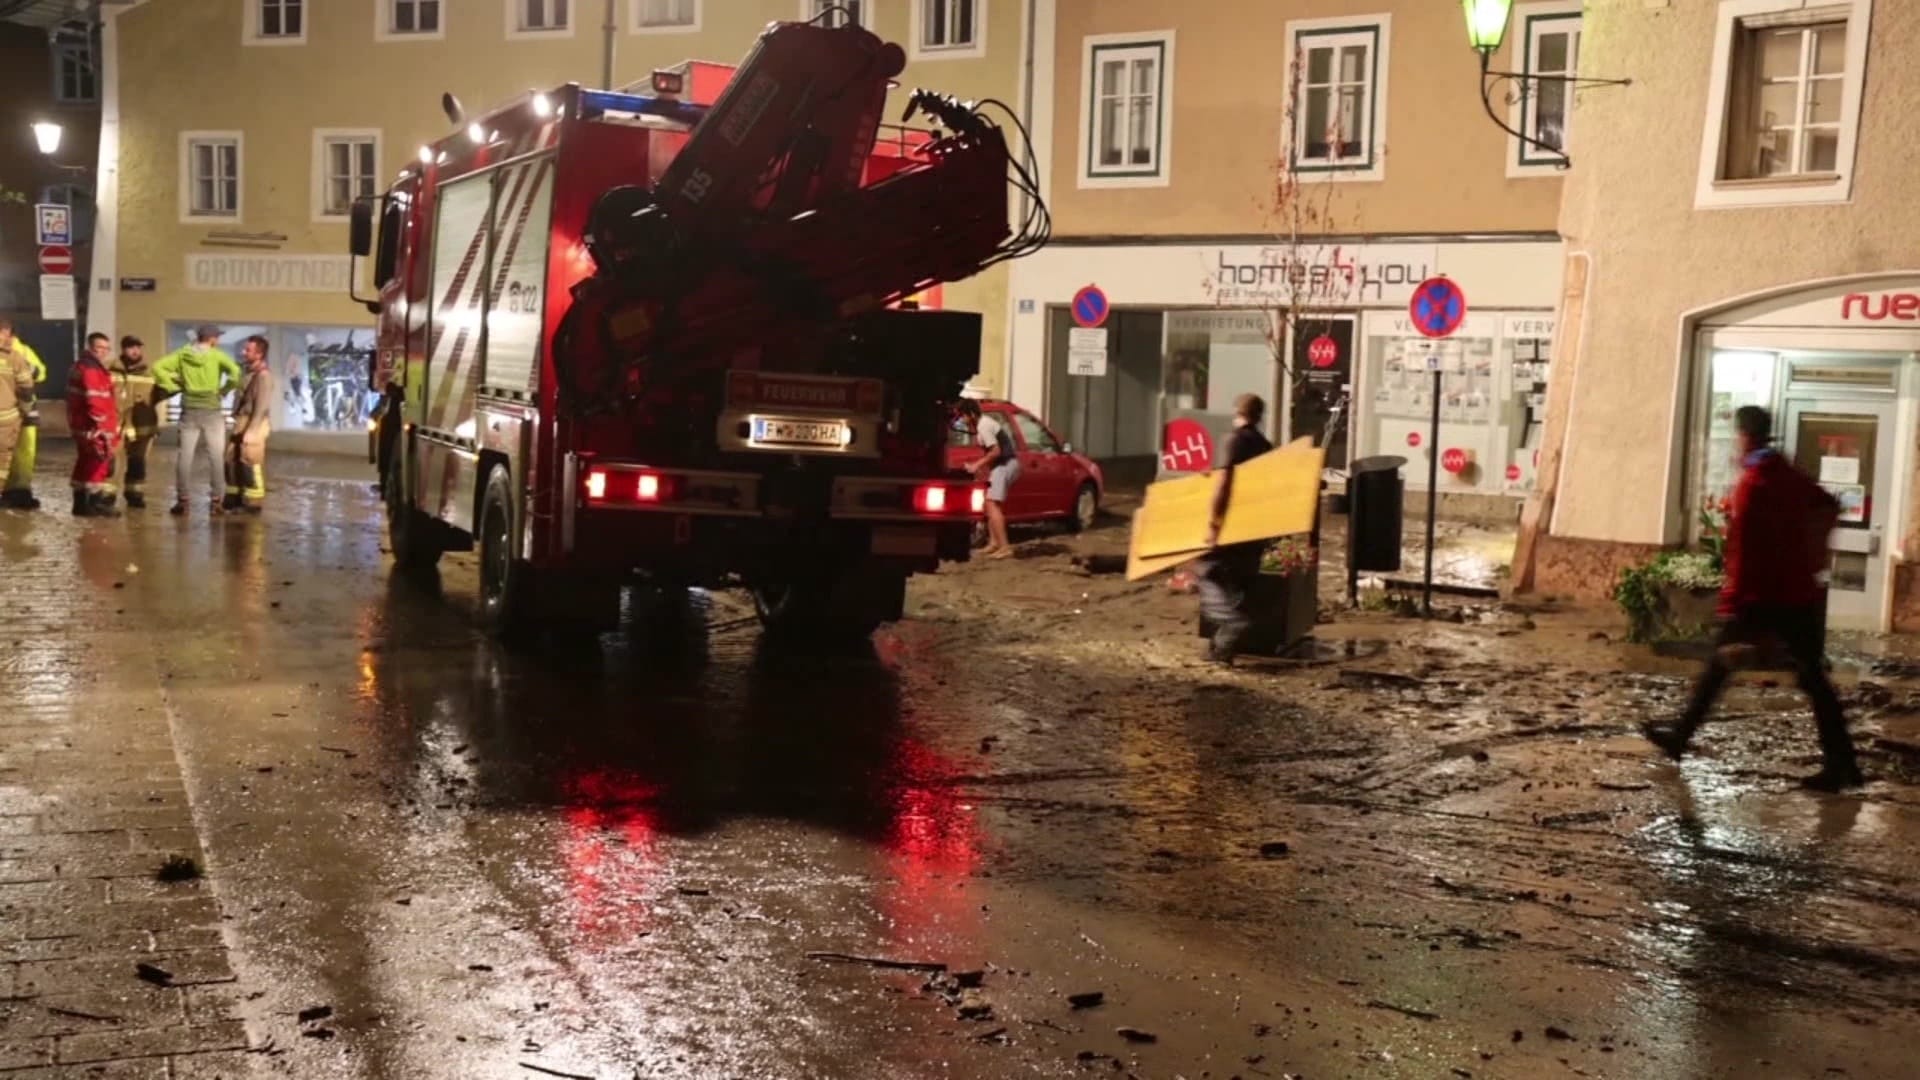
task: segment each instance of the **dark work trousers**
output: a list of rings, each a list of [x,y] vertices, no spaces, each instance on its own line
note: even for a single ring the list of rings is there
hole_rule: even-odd
[[[1777,638],[1789,652],[1796,669],[1800,688],[1807,694],[1814,710],[1825,768],[1843,773],[1858,768],[1841,703],[1825,672],[1820,608],[1811,606],[1756,605],[1737,614],[1722,627],[1712,658],[1700,678],[1678,731],[1689,740],[1706,718],[1731,673],[1721,651],[1727,645],[1763,643],[1768,637]]]
[[[1222,547],[1201,562],[1197,577],[1202,615],[1216,627],[1209,655],[1213,660],[1231,660],[1238,652],[1251,622],[1247,607],[1251,587],[1259,572],[1261,544]]]

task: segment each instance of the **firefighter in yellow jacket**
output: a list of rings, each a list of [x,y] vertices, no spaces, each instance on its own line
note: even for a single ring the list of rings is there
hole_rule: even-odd
[[[121,340],[119,356],[106,366],[113,378],[122,431],[122,489],[126,504],[131,509],[144,509],[149,453],[158,431],[159,417],[156,401],[156,382],[151,364],[144,355],[144,345],[138,337],[127,335]]]
[[[0,345],[0,475],[5,474],[12,463],[22,428],[24,413],[35,405],[33,372],[23,355],[8,345]]]
[[[13,448],[10,467],[4,471],[4,490],[0,490],[0,506],[31,510],[40,509],[40,502],[32,493],[32,478],[37,457],[38,407],[35,395],[28,393],[19,405],[17,444]],[[0,351],[9,351],[23,363],[35,385],[44,383],[48,369],[32,348],[15,336],[13,322],[0,317]]]

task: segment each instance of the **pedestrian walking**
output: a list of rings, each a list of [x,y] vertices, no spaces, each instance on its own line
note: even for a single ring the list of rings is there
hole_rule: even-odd
[[[1219,546],[1219,536],[1231,498],[1237,467],[1273,449],[1271,443],[1259,429],[1266,409],[1263,399],[1251,393],[1239,395],[1234,404],[1233,430],[1225,447],[1224,463],[1217,473],[1206,540],[1208,553],[1201,561],[1196,574],[1202,615],[1217,628],[1208,647],[1207,660],[1230,667],[1252,621],[1246,605],[1258,575],[1265,543],[1258,541]]]
[[[262,512],[265,493],[264,465],[274,390],[274,377],[268,365],[269,344],[263,336],[253,335],[243,342],[242,356],[245,366],[244,381],[235,400],[232,415],[233,424],[227,450],[226,506],[228,510],[243,510],[255,516]]]
[[[1012,553],[1004,504],[1020,473],[1020,464],[1011,433],[1002,419],[984,415],[976,399],[962,399],[958,410],[973,430],[976,442],[986,452],[969,467],[976,481],[984,477],[988,485],[985,508],[989,539],[984,555],[989,558],[1008,558]]]
[[[0,475],[6,475],[12,464],[22,433],[26,413],[33,408],[35,400],[35,384],[33,369],[24,355],[14,349],[11,342],[0,343]],[[25,509],[12,500],[7,500],[3,505]]]
[[[152,369],[144,354],[143,341],[129,334],[121,339],[119,355],[107,367],[114,381],[122,434],[119,475],[122,479],[122,493],[129,509],[144,509],[149,454],[158,432],[159,418],[155,400],[156,384]]]
[[[77,459],[71,475],[73,495],[72,514],[77,517],[119,517],[112,480],[116,450],[121,430],[113,378],[106,366],[112,347],[107,335],[96,332],[87,336],[86,349],[70,373],[66,395],[68,425],[77,447]]]
[[[27,510],[38,510],[42,506],[32,491],[32,478],[36,467],[39,416],[37,390],[22,400],[18,439],[8,468],[0,473],[5,479],[0,491],[0,505]],[[0,316],[0,351],[10,350],[23,361],[36,388],[45,382],[48,372],[45,364],[31,346],[16,337],[14,323],[9,319]]]
[[[221,400],[241,382],[241,372],[232,357],[217,347],[222,330],[209,324],[196,328],[194,342],[162,358],[154,365],[154,380],[164,394],[182,396],[179,455],[176,464],[177,496],[170,512],[178,517],[187,514],[195,459],[200,448],[204,445],[209,469],[210,514],[217,515],[223,513],[224,477],[223,449],[226,443],[227,427]]]
[[[1839,516],[1839,505],[1831,495],[1785,459],[1772,445],[1772,416],[1764,409],[1748,405],[1736,410],[1735,421],[1743,470],[1735,486],[1726,529],[1724,556],[1726,582],[1720,598],[1720,615],[1725,619],[1716,647],[1681,719],[1674,725],[1647,723],[1641,727],[1646,737],[1672,759],[1680,761],[1730,676],[1730,653],[1773,639],[1785,646],[1815,715],[1823,758],[1823,769],[1801,781],[1806,788],[1831,792],[1863,783],[1842,705],[1825,671],[1823,640],[1824,591],[1816,576],[1827,566],[1828,537]]]

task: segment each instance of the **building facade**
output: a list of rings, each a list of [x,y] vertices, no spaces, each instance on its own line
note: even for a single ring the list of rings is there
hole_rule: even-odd
[[[280,430],[363,431],[373,320],[349,295],[348,212],[354,198],[381,192],[424,143],[448,134],[441,94],[451,92],[476,116],[528,89],[601,82],[610,20],[616,86],[645,81],[652,70],[693,58],[735,63],[771,21],[809,18],[834,7],[909,52],[903,87],[929,86],[969,99],[996,98],[1019,106],[1028,12],[1019,0],[502,0],[147,0],[128,10],[109,9],[103,40],[110,61],[101,170],[112,195],[101,242],[117,291],[97,308],[95,323],[173,346],[201,322],[218,323],[230,338],[259,332],[269,339],[285,391],[276,423]],[[1001,386],[1006,272],[1001,268],[940,290],[940,304],[987,314],[981,382]]]
[[[1332,466],[1383,453],[1408,458],[1408,485],[1424,490],[1428,453],[1448,463],[1439,483],[1450,510],[1512,520],[1535,475],[1563,259],[1555,227],[1563,182],[1556,158],[1507,135],[1487,118],[1476,54],[1467,45],[1459,6],[1404,0],[1231,0],[1177,6],[1145,0],[1050,0],[1040,21],[1053,34],[1037,94],[1056,238],[1051,248],[1014,265],[1011,390],[1096,457],[1179,469],[1165,441],[1193,420],[1217,440],[1228,428],[1233,397],[1251,390],[1270,400],[1270,435],[1323,439]],[[1581,39],[1579,3],[1519,3],[1495,68],[1571,74]],[[1470,309],[1447,354],[1437,444],[1429,431],[1434,391],[1408,310],[1416,285],[1442,274],[1464,290]],[[1569,117],[1564,95],[1515,95],[1496,85],[1490,106],[1549,146],[1565,142]],[[1077,334],[1070,301],[1086,285],[1097,285],[1110,302],[1103,366],[1091,352],[1100,335]]]
[[[1703,508],[1727,493],[1738,471],[1732,447],[1732,412],[1747,403],[1772,409],[1780,448],[1839,498],[1844,512],[1832,541],[1829,622],[1877,630],[1920,626],[1920,593],[1914,581],[1920,390],[1920,223],[1912,211],[1911,189],[1920,161],[1919,72],[1907,59],[1920,42],[1920,6],[1892,0],[1597,0],[1588,4],[1581,61],[1589,71],[1633,78],[1633,86],[1585,96],[1575,114],[1579,136],[1559,226],[1567,239],[1566,294],[1548,421],[1549,477],[1527,513],[1515,568],[1519,581],[1558,591],[1603,592],[1617,568],[1660,548],[1700,540]]]
[[[87,310],[94,216],[93,167],[99,122],[99,84],[94,52],[97,40],[90,21],[68,21],[73,12],[37,10],[0,20],[0,311],[50,367],[46,388],[57,393],[74,355],[77,320],[43,318],[39,248],[36,242],[36,205],[69,206],[71,272],[75,290],[75,306],[83,318]],[[58,147],[51,155],[41,150],[34,126],[56,124],[60,130]]]

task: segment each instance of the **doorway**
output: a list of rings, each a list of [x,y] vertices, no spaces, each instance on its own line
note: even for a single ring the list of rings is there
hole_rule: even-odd
[[[1125,477],[1141,471],[1150,480],[1159,459],[1159,432],[1157,420],[1165,316],[1159,311],[1114,310],[1108,318],[1107,373],[1097,376],[1072,375],[1068,370],[1069,339],[1074,325],[1068,308],[1056,305],[1049,310],[1048,385],[1044,420],[1079,452],[1117,469]]]
[[[1325,451],[1325,469],[1344,470],[1348,462],[1352,412],[1353,354],[1357,317],[1352,314],[1298,319],[1292,326],[1289,372],[1288,441],[1310,435]]]
[[[1892,452],[1895,410],[1892,402],[1865,402],[1841,398],[1789,397],[1786,406],[1780,445],[1795,466],[1813,478],[1840,503],[1840,517],[1829,539],[1828,618],[1836,626],[1870,627],[1878,625],[1887,561],[1883,556],[1886,520],[1892,505]]]

